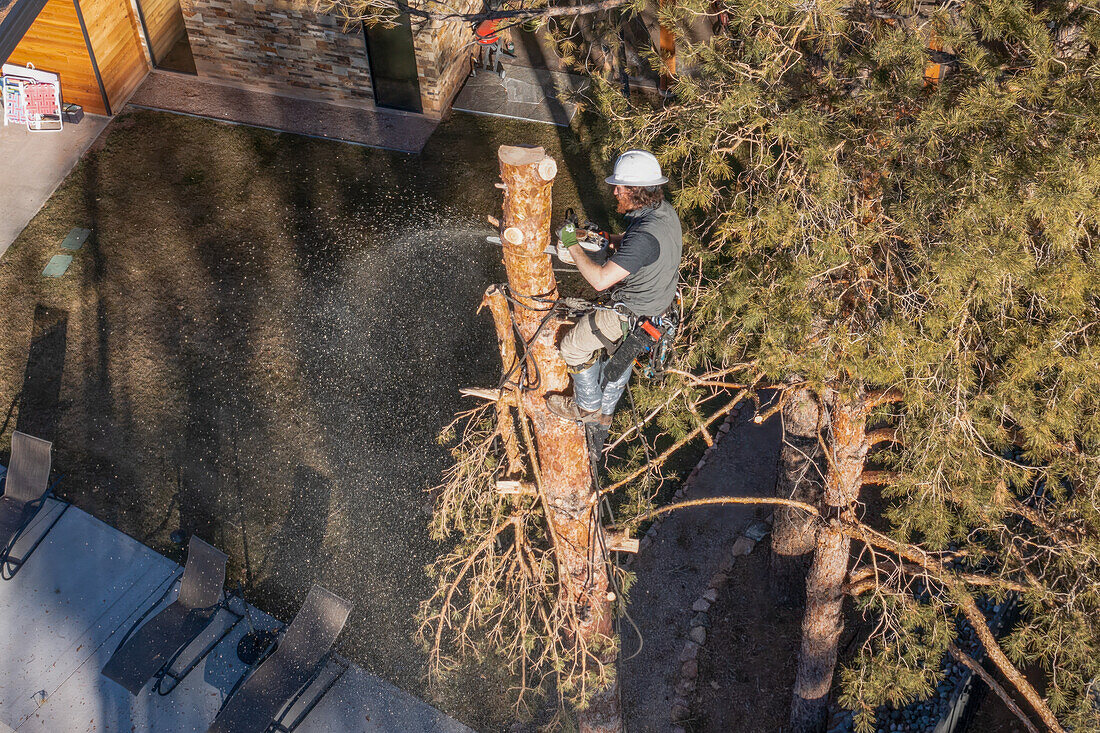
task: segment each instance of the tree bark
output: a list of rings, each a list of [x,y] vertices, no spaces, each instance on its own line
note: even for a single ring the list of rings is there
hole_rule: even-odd
[[[676,74],[676,50],[675,37],[673,29],[663,24],[659,24],[658,43],[659,56],[662,62],[662,66],[659,78],[659,89],[666,92],[671,85]],[[674,0],[659,0],[659,6],[662,8]]]
[[[831,409],[831,438],[828,444],[830,453],[824,488],[824,503],[827,515],[833,515],[828,524],[818,529],[813,563],[807,580],[806,607],[802,628],[803,635],[791,708],[791,729],[793,733],[817,733],[825,728],[828,697],[836,664],[838,640],[843,629],[843,587],[850,557],[851,539],[841,531],[838,517],[858,499],[864,462],[869,446],[866,436],[866,420],[868,409],[865,400],[836,397]]]
[[[821,411],[810,389],[801,388],[793,392],[783,409],[783,439],[775,493],[778,498],[790,499],[819,507],[823,491],[820,435]],[[791,606],[804,597],[806,575],[815,545],[815,518],[807,512],[793,507],[781,505],[775,510],[772,532],[771,579],[773,598],[778,605]]]
[[[592,694],[588,706],[579,712],[580,730],[589,733],[609,733],[623,730],[615,665],[614,629],[605,558],[597,547],[592,515],[598,508],[591,477],[584,430],[576,423],[558,418],[548,411],[544,395],[569,389],[569,377],[556,345],[569,322],[555,314],[549,314],[550,302],[557,298],[556,284],[549,256],[543,253],[550,241],[551,191],[557,164],[540,148],[501,146],[498,153],[504,187],[502,234],[504,260],[518,331],[527,344],[528,371],[539,376],[522,389],[521,409],[531,424],[538,456],[537,479],[551,531],[560,577],[560,601],[572,620],[570,632],[575,643],[585,645],[591,654],[588,667],[603,664],[610,674],[610,683]]]

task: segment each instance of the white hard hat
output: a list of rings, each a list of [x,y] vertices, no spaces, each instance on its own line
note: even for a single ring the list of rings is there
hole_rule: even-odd
[[[642,187],[655,186],[666,183],[668,179],[662,173],[660,165],[655,156],[645,150],[629,150],[619,156],[615,164],[613,174],[605,179],[606,183],[613,185],[632,186]]]

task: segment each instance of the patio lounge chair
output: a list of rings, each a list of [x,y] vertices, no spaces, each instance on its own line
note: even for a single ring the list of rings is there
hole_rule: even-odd
[[[286,733],[294,730],[316,705],[343,673],[336,675],[300,714],[288,726],[283,720],[299,700],[318,678],[332,657],[332,648],[350,613],[353,604],[314,584],[297,615],[281,635],[272,652],[241,678],[226,699],[208,733],[263,733],[270,730]]]
[[[175,600],[142,625],[146,617],[166,599],[175,586],[174,581],[161,597],[140,616],[125,634],[119,646],[101,672],[136,696],[151,678],[155,678],[154,690],[163,695],[170,693],[233,628],[244,617],[228,608],[228,597],[223,594],[227,555],[193,535],[189,543],[187,559]],[[181,654],[210,626],[219,610],[224,608],[236,618],[219,637],[205,647],[185,669],[178,673],[172,671],[172,667]]]
[[[0,577],[9,581],[29,558],[70,505],[62,502],[63,508],[39,535],[30,548],[17,558],[11,556],[15,545],[27,531],[38,514],[46,506],[46,502],[60,478],[51,486],[47,487],[51,464],[52,443],[15,430],[12,435],[10,464],[3,480],[4,490],[0,501]]]

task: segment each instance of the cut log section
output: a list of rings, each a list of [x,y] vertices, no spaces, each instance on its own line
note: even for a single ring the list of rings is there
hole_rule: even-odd
[[[532,483],[524,481],[514,480],[502,480],[496,481],[496,492],[505,495],[538,495],[537,487]]]
[[[609,534],[607,538],[607,549],[612,552],[638,553],[640,548],[640,540],[637,538],[630,538],[620,534]]]

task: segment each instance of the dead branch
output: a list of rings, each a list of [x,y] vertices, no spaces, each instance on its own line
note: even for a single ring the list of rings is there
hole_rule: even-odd
[[[948,648],[949,653],[969,669],[980,677],[992,691],[994,691],[1006,706],[1024,725],[1030,733],[1039,733],[1039,731],[1002,686],[972,657],[961,650],[952,642]]]
[[[598,495],[594,494],[592,501],[596,501],[599,497],[621,487],[639,477],[654,465],[660,465],[671,455],[701,433],[701,430],[713,424],[719,419],[723,418],[740,403],[752,388],[751,386],[744,389],[725,405],[718,410],[701,425],[694,429],[667,449],[651,463],[637,469],[626,477],[603,489]]]
[[[497,493],[504,495],[524,495],[538,496],[538,489],[533,483],[515,480],[498,480],[495,485]]]
[[[464,396],[477,398],[495,402],[501,400],[506,400],[514,402],[514,398],[509,391],[502,389],[495,389],[471,387],[466,387],[459,390],[460,394]]]
[[[656,509],[634,517],[630,518],[629,522],[643,521],[679,509],[695,506],[726,504],[776,504],[789,506],[806,511],[815,516],[820,516],[818,509],[811,505],[802,502],[774,497],[718,497],[681,502]],[[620,522],[614,527],[619,528],[625,526],[627,522]]]

